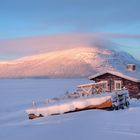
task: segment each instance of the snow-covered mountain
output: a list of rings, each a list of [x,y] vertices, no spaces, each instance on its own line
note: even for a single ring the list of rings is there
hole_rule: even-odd
[[[29,77],[52,77],[50,78],[59,77],[85,77],[94,74],[99,71],[106,70],[125,69],[128,63],[132,63],[137,64],[137,67],[140,68],[140,62],[130,55],[124,52],[118,52],[104,48],[92,47],[80,47],[82,48],[67,49],[67,50],[51,52],[44,54],[29,56],[21,58],[16,60],[4,62],[2,60],[0,63],[0,77],[3,78],[8,78]]]

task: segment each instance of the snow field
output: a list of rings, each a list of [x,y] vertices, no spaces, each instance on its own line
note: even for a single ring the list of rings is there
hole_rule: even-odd
[[[31,107],[32,101],[44,101],[44,99],[53,97],[64,94],[67,90],[70,91],[74,89],[76,85],[83,84],[89,82],[85,79],[37,79],[39,80],[31,79],[23,79],[19,80],[0,80],[0,140],[24,140],[28,139],[39,140],[39,139],[44,140],[48,139],[55,140],[79,140],[77,139],[84,140],[89,140],[93,139],[98,140],[140,140],[140,123],[139,119],[140,113],[140,100],[131,100],[131,105],[129,109],[114,111],[92,110],[60,115],[41,118],[33,120],[28,120],[28,117],[25,111],[26,109]]]

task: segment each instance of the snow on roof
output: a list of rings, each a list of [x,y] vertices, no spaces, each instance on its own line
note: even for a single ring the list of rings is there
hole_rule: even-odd
[[[140,71],[137,70],[133,71],[123,70],[125,71],[106,71],[100,72],[94,75],[88,77],[90,80],[102,75],[107,74],[105,73],[110,73],[110,74],[118,76],[128,80],[136,82],[140,82]]]
[[[104,83],[104,81],[100,81],[102,82],[92,83],[79,85],[76,87],[80,87],[78,88],[83,87],[88,87],[100,84]]]

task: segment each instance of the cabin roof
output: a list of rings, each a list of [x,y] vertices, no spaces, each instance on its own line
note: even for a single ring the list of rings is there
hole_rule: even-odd
[[[88,87],[96,85],[103,84],[105,82],[102,81],[97,83],[92,83],[79,85],[76,87]]]
[[[135,71],[137,70],[133,71],[129,71],[126,70],[122,71],[105,71],[97,73],[94,75],[87,77],[91,80],[97,77],[98,77],[107,73],[118,76],[119,77],[132,81],[136,82],[140,82],[140,71]]]

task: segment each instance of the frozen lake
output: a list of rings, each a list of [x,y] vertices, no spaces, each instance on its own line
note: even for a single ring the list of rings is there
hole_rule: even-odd
[[[44,101],[48,98],[50,98],[62,95],[66,93],[68,91],[73,91],[78,84],[81,83],[85,83],[89,80],[83,79],[69,79],[71,80],[65,79],[13,79],[15,80],[9,79],[11,80],[0,80],[0,112],[2,115],[0,116],[0,124],[2,123],[7,123],[7,121],[5,122],[3,120],[4,118],[9,116],[9,114],[19,118],[18,119],[24,118],[22,119],[28,119],[23,117],[24,115],[26,118],[25,109],[26,109],[32,106],[32,101],[38,102],[40,101]],[[21,112],[21,116],[15,116],[15,112],[20,114]],[[5,116],[6,117],[2,117],[1,119],[1,116]],[[12,120],[11,118],[11,122],[12,124]]]
[[[28,139],[39,140],[39,139],[43,140],[49,139],[53,140],[56,139],[65,140],[65,139],[69,140],[74,139],[78,140],[78,139],[82,140],[89,139],[102,139],[106,140],[109,139],[116,139],[125,140],[123,139],[132,140],[140,140],[140,122],[139,118],[140,114],[140,101],[131,101],[131,106],[129,109],[109,112],[100,110],[92,110],[74,113],[56,116],[52,116],[48,118],[42,118],[34,120],[29,120],[25,111],[28,108],[32,106],[32,101],[37,101],[35,102],[43,101],[48,98],[56,97],[57,96],[62,95],[67,91],[73,91],[77,85],[82,84],[89,82],[91,82],[86,79],[14,79],[16,80],[8,79],[0,80],[0,140],[23,140]]]

